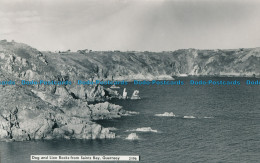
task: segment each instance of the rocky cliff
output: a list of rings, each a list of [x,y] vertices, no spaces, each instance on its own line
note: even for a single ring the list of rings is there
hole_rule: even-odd
[[[110,132],[108,128],[104,128],[100,125],[92,121],[94,120],[116,118],[130,114],[120,106],[104,102],[107,98],[118,97],[118,94],[112,90],[106,89],[99,85],[94,85],[85,87],[74,84],[68,85],[31,85],[25,86],[20,84],[22,80],[32,81],[45,80],[49,81],[53,80],[64,81],[81,79],[86,80],[91,77],[86,73],[78,72],[77,67],[64,63],[63,69],[49,56],[45,55],[41,52],[24,44],[12,42],[0,41],[0,79],[1,83],[0,88],[0,97],[1,101],[0,110],[0,140],[13,141],[18,141],[40,139],[53,139],[57,138],[74,139],[78,139],[115,138],[115,134]],[[11,81],[18,83],[13,85],[5,84]],[[96,102],[91,104],[88,102]]]
[[[115,80],[123,80],[143,79],[147,80],[158,79],[172,79],[172,76],[178,76],[183,74],[201,76],[260,76],[260,48],[227,50],[203,50],[189,49],[179,50],[172,52],[130,52],[110,51],[102,52],[81,50],[77,52],[41,52],[25,44],[13,42],[8,42],[4,40],[0,42],[0,81],[15,81],[19,83],[22,80],[50,80],[67,81],[88,80],[104,79]],[[73,139],[71,138],[81,139],[114,138],[115,134],[100,125],[95,123],[93,120],[116,118],[129,114],[120,106],[104,102],[106,99],[121,96],[116,92],[98,85],[84,86],[75,84],[61,85],[35,85],[23,86],[18,84],[12,85],[6,85],[2,83],[0,86],[0,97],[1,101],[0,110],[0,140],[5,140],[9,141],[18,140],[49,139],[60,138]],[[90,102],[96,102],[91,105]]]
[[[131,52],[109,51],[99,52],[101,51],[88,51],[68,52],[54,53],[48,52],[44,53],[47,58],[52,58],[53,63],[59,63],[59,68],[64,74],[69,73],[63,70],[69,68],[70,68],[73,74],[81,75],[85,75],[87,74],[94,79],[111,79],[118,80],[125,79],[123,80],[143,79],[147,80],[156,79],[169,79],[173,76],[187,75],[200,76],[254,76],[252,75],[260,76],[260,48],[242,49],[220,50],[221,49],[213,50],[208,50],[186,49],[178,50],[171,52]]]

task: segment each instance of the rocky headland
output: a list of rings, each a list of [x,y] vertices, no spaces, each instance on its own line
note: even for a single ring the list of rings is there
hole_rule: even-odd
[[[225,50],[207,50],[187,49],[170,52],[140,52],[100,51],[80,50],[77,52],[65,51],[67,52],[42,52],[25,44],[2,40],[0,43],[0,81],[14,81],[18,82],[22,80],[45,80],[49,81],[53,80],[62,81],[93,80],[125,80],[130,81],[134,79],[142,79],[146,80],[161,79],[171,79],[175,76],[189,75],[198,76],[260,76],[260,48]],[[117,118],[132,113],[125,110],[120,106],[105,101],[108,99],[121,97],[117,92],[99,85],[94,85],[86,86],[74,84],[69,85],[35,85],[23,86],[18,84],[12,85],[6,85],[2,84],[0,87],[0,97],[1,101],[0,110],[0,141],[19,141],[41,139],[94,139],[115,138],[115,134],[107,128],[105,128],[95,122],[95,120]]]

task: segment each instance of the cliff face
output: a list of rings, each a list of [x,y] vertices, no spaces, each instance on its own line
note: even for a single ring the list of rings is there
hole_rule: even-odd
[[[159,79],[170,79],[181,74],[194,75],[245,76],[260,75],[260,48],[250,49],[226,50],[199,50],[191,49],[157,53],[149,52],[98,52],[88,51],[53,53],[54,52],[41,52],[27,45],[13,42],[0,41],[0,81],[8,81],[13,80],[19,82],[22,80],[51,80],[68,81],[105,79],[114,80],[125,80],[142,79],[146,80]],[[65,138],[69,139],[73,138],[84,139],[107,138],[114,138],[115,134],[92,121],[94,120],[116,118],[129,114],[119,106],[105,102],[101,102],[108,98],[119,96],[117,92],[98,86],[85,86],[74,84],[58,86],[54,85],[46,86],[42,85],[22,86],[18,84],[14,85],[0,85],[0,97],[1,101],[0,110],[0,140],[23,140],[42,139]],[[90,105],[89,102],[100,102]]]
[[[115,92],[105,89],[101,86],[91,86],[85,87],[74,84],[70,85],[51,85],[47,86],[41,85],[37,85],[21,86],[21,80],[59,80],[61,81],[83,79],[85,80],[89,78],[87,73],[83,76],[79,76],[75,67],[71,67],[71,69],[67,67],[62,71],[59,69],[57,64],[49,62],[52,58],[47,58],[44,54],[24,44],[13,43],[2,41],[0,44],[0,81],[16,81],[16,85],[0,85],[0,97],[1,101],[0,110],[0,141],[4,140],[9,141],[18,141],[38,139],[53,139],[57,138],[74,139],[78,139],[115,138],[115,134],[100,125],[93,122],[93,120],[118,118],[129,113],[120,106],[104,102],[89,105],[88,101],[102,101],[113,96],[118,96]]]
[[[254,48],[252,49],[217,50],[203,50],[189,49],[179,50],[172,52],[160,52],[156,53],[152,52],[121,52],[117,51],[113,52],[94,52],[96,51],[85,52],[79,51],[79,53],[72,52],[54,53],[44,53],[47,58],[52,58],[52,61],[59,64],[60,69],[64,74],[69,73],[64,70],[70,68],[73,73],[83,77],[90,77],[94,79],[110,79],[125,80],[142,79],[146,80],[157,79],[169,79],[173,76],[178,76],[182,74],[198,76],[251,76],[254,74],[260,77],[260,48]]]

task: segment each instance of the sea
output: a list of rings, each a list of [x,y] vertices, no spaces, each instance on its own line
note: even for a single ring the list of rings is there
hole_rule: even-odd
[[[140,162],[149,163],[221,163],[255,163],[260,162],[260,85],[246,85],[246,80],[257,80],[253,78],[218,78],[186,77],[177,79],[183,81],[185,85],[135,85],[131,83],[118,89],[119,93],[123,92],[124,87],[130,96],[134,90],[139,90],[141,99],[139,100],[124,100],[114,99],[109,102],[120,105],[126,110],[132,111],[134,114],[116,119],[97,121],[101,125],[112,128],[117,136],[115,139],[94,140],[45,140],[18,142],[0,142],[0,149],[1,163],[30,163],[30,155],[136,155],[140,156]],[[189,85],[190,80],[240,81],[240,85]],[[133,140],[125,139],[132,133],[136,133],[137,137]],[[166,111],[172,116],[163,116]]]

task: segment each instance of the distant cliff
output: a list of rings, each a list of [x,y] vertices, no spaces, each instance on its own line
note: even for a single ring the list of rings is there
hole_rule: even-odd
[[[188,49],[178,50],[171,52],[125,52],[115,51],[111,52],[89,51],[55,53],[44,53],[46,57],[64,73],[68,73],[64,69],[69,68],[71,69],[76,68],[74,72],[84,75],[88,74],[92,77],[98,79],[123,79],[127,80],[140,79],[169,79],[173,76],[187,75],[200,76],[260,76],[260,48],[253,48],[251,49],[216,50],[206,50]]]
[[[77,52],[42,52],[25,44],[13,42],[8,42],[4,40],[0,42],[0,81],[43,80],[51,80],[68,81],[104,79],[115,80],[125,80],[142,79],[146,80],[159,79],[170,79],[174,76],[188,75],[205,76],[260,76],[260,48],[228,50],[199,50],[193,49],[179,50],[172,52],[123,52],[117,51],[105,52],[81,50]],[[0,97],[1,101],[0,110],[0,140],[14,140],[53,139],[57,138],[78,139],[115,138],[115,134],[100,125],[95,123],[93,120],[116,118],[130,114],[120,106],[104,102],[107,99],[120,96],[117,92],[100,86],[85,86],[73,84],[59,86],[53,85],[49,86],[37,85],[30,86],[12,85],[0,85]],[[96,102],[93,104],[88,104],[91,102]]]
[[[64,52],[41,52],[24,44],[2,41],[0,44],[0,51],[1,53],[1,48],[13,53],[17,56],[16,62],[20,61],[22,65],[27,65],[28,59],[32,59],[32,63],[29,63],[28,68],[11,67],[7,64],[5,68],[8,71],[15,71],[15,75],[24,78],[29,79],[33,76],[35,79],[35,75],[44,76],[55,76],[83,79],[113,79],[123,79],[127,80],[140,79],[158,79],[169,78],[173,76],[179,76],[184,74],[188,75],[201,76],[253,76],[253,75],[260,76],[260,48],[222,50],[218,49],[214,50],[208,50],[186,49],[178,50],[171,52],[136,52],[102,51],[80,50],[77,52],[72,52],[68,51]],[[10,62],[14,59],[10,58],[8,62]],[[45,72],[49,70],[49,74]]]

